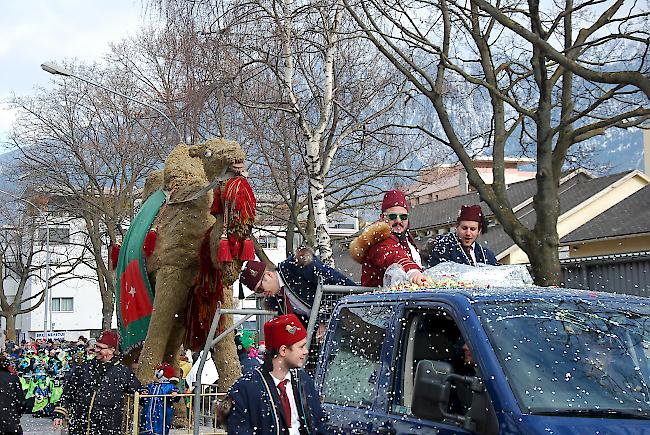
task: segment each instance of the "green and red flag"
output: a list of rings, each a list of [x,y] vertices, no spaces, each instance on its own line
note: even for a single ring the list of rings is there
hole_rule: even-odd
[[[125,353],[144,342],[147,334],[153,308],[154,293],[147,275],[144,252],[142,248],[147,234],[165,201],[165,195],[162,190],[158,190],[145,201],[140,210],[131,223],[123,241],[120,251],[116,271],[116,299],[118,323],[120,330],[120,350]]]

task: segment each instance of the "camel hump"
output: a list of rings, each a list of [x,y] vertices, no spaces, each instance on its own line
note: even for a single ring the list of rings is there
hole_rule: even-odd
[[[144,201],[154,192],[163,187],[163,170],[154,170],[148,174],[146,178],[142,196],[142,200]]]

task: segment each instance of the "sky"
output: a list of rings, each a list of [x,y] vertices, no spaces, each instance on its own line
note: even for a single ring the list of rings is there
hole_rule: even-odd
[[[109,50],[109,44],[135,35],[143,22],[143,10],[142,0],[0,0],[0,115],[0,146],[6,141],[8,132],[14,119],[14,113],[8,109],[4,101],[13,95],[29,95],[37,85],[47,87],[52,80],[62,80],[41,70],[40,64],[44,62],[62,63],[63,60],[78,60],[84,63],[99,61]]]
[[[52,80],[62,80],[41,70],[40,64],[44,62],[60,63],[65,60],[74,60],[85,63],[99,61],[109,50],[109,44],[135,35],[144,22],[144,0],[0,0],[0,153],[7,149],[5,144],[15,115],[4,102],[13,95],[31,95],[35,86],[51,86]],[[621,159],[613,163],[617,171],[641,167],[642,145],[641,133],[637,131],[620,135],[620,140],[605,140],[599,141],[608,151],[603,156],[606,161]]]

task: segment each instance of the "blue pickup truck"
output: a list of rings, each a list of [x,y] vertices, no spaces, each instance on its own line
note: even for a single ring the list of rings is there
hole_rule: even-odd
[[[390,292],[383,291],[343,297],[334,309],[320,355],[316,378],[331,434],[545,434],[650,434],[650,299],[577,290],[522,287],[495,289],[448,288]]]

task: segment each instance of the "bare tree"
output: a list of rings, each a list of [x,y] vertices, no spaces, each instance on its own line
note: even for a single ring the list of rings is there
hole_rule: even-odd
[[[367,132],[381,129],[378,125],[399,102],[402,96],[400,83],[386,66],[375,62],[349,33],[342,4],[337,1],[315,3],[279,1],[233,3],[230,11],[237,19],[230,32],[240,35],[239,51],[247,62],[241,73],[246,89],[261,90],[248,95],[241,93],[240,104],[256,113],[270,111],[287,114],[281,118],[291,130],[291,135],[276,142],[275,152],[266,152],[266,156],[279,154],[289,140],[298,148],[296,153],[304,170],[305,190],[302,196],[296,182],[286,190],[278,189],[279,193],[289,192],[284,202],[291,205],[293,218],[296,211],[306,206],[309,212],[307,230],[303,236],[317,248],[322,259],[329,262],[332,254],[328,225],[328,215],[336,205],[354,193],[347,177],[334,178],[331,173],[338,153],[363,139],[378,145],[378,134],[361,137]],[[313,238],[308,229],[313,225],[314,233]],[[264,134],[260,139],[266,139],[270,135]],[[333,194],[340,187],[340,195]],[[407,153],[399,154],[403,160]],[[268,157],[265,163],[271,167]]]
[[[52,90],[42,90],[33,97],[13,100],[13,106],[20,110],[12,136],[13,143],[21,152],[20,172],[28,176],[33,184],[45,188],[47,195],[58,197],[70,216],[83,219],[90,252],[102,299],[102,329],[110,328],[114,305],[115,289],[114,277],[108,262],[107,246],[120,242],[125,226],[133,215],[133,204],[148,172],[161,164],[161,156],[165,155],[170,142],[160,140],[161,132],[167,132],[170,127],[167,122],[143,107],[76,81],[56,82]],[[78,65],[78,74],[126,94],[133,93],[136,98],[143,98],[129,76],[114,70],[100,70],[97,66],[85,69]]]
[[[303,136],[296,125],[292,115],[270,109],[244,108],[243,112],[247,121],[242,128],[252,143],[249,149],[251,160],[250,175],[260,202],[266,204],[258,208],[262,226],[272,224],[283,226],[287,244],[287,253],[293,252],[293,236],[296,231],[308,245],[316,246],[313,204],[308,189],[309,176],[305,164],[306,158]],[[369,126],[367,131],[349,137],[345,144],[338,149],[325,176],[324,190],[327,216],[330,220],[333,214],[350,215],[357,209],[376,202],[378,196],[387,184],[394,183],[416,173],[414,160],[413,147],[419,141],[407,142],[413,135],[403,134],[398,136],[385,127]]]
[[[448,0],[419,1],[344,0],[348,11],[366,36],[411,84],[419,101],[427,101],[437,116],[435,124],[415,126],[450,147],[467,171],[469,180],[492,210],[505,231],[529,257],[536,283],[543,285],[559,285],[561,278],[558,251],[559,181],[568,156],[588,140],[612,128],[627,128],[641,125],[650,115],[647,99],[650,95],[648,13],[635,2],[586,0],[577,3],[567,0],[541,5],[538,0],[498,2],[479,0],[460,1]],[[535,221],[531,229],[514,214],[506,193],[503,159],[507,151],[534,155],[537,163],[537,192],[534,197]],[[471,154],[478,149],[489,152],[494,160],[493,183],[487,186],[472,166]],[[473,109],[474,123],[457,117],[459,102]]]
[[[220,53],[217,57],[204,56],[201,62],[195,61],[195,67],[220,72],[221,81],[215,77],[208,83],[219,89],[229,111],[234,111],[228,132],[248,146],[252,178],[257,192],[264,197],[279,199],[285,205],[275,217],[286,223],[290,250],[293,230],[299,231],[303,239],[319,249],[322,259],[330,259],[331,249],[327,227],[329,214],[376,199],[376,194],[388,180],[411,173],[415,156],[412,150],[422,146],[426,140],[409,141],[414,135],[398,135],[394,126],[402,122],[400,107],[404,104],[403,80],[396,75],[392,67],[369,53],[370,44],[353,33],[341,2],[291,2],[275,0],[262,0],[253,2],[231,1],[214,3],[159,2],[169,25],[176,29],[182,27],[200,35],[201,53]]]
[[[34,310],[44,302],[46,296],[45,289],[54,287],[75,276],[73,271],[81,262],[82,256],[74,257],[68,256],[71,246],[61,246],[51,247],[51,265],[46,262],[45,228],[41,213],[34,213],[33,207],[14,209],[10,205],[4,208],[0,216],[3,223],[0,231],[0,315],[6,319],[7,340],[16,340],[16,317]],[[36,281],[44,285],[41,290],[34,291]],[[45,270],[49,265],[51,273]]]
[[[228,137],[244,144],[246,138],[241,137],[237,128],[239,114],[230,106],[234,103],[230,96],[241,64],[236,51],[232,50],[231,36],[228,32],[213,31],[213,15],[204,13],[206,7],[212,13],[212,7],[203,2],[195,3],[180,1],[159,2],[155,0],[150,2],[162,14],[165,25],[145,28],[136,37],[113,46],[108,58],[111,64],[119,67],[123,74],[130,76],[148,102],[164,108],[183,135],[182,142],[190,144],[203,142],[214,137]]]

